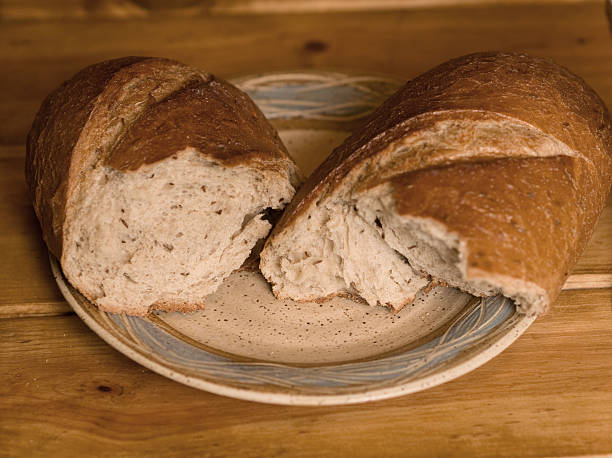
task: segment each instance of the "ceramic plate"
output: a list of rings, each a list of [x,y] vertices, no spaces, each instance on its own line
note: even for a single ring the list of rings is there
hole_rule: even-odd
[[[340,298],[321,304],[276,300],[259,272],[245,269],[232,274],[214,294],[206,297],[206,310],[188,314],[156,312],[144,319],[100,312],[66,281],[56,260],[51,258],[53,273],[64,296],[87,325],[113,347],[149,369],[182,383],[218,394],[259,402],[299,405],[345,404],[393,397],[421,390],[455,378],[485,363],[513,342],[535,319],[518,314],[513,303],[502,297],[479,299],[453,289],[438,287],[416,299],[414,304],[393,315],[383,307],[372,307]],[[251,96],[277,128],[289,151],[307,175],[345,138],[356,123],[398,88],[398,81],[380,76],[309,72],[267,74],[241,78],[233,81]]]

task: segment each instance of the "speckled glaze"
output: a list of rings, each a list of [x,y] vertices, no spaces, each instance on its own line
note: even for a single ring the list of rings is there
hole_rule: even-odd
[[[216,293],[207,297],[205,310],[188,314],[155,312],[145,319],[101,312],[67,283],[55,258],[51,257],[53,273],[62,293],[83,321],[110,345],[151,370],[180,382],[218,394],[260,402],[299,405],[324,405],[353,403],[393,397],[421,390],[455,378],[486,362],[512,343],[535,319],[517,314],[514,304],[502,297],[478,299],[450,288],[435,288],[395,315],[380,307],[370,307],[341,297],[322,304],[276,300],[259,272],[242,270],[231,275]],[[238,79],[235,83],[249,94],[277,127],[284,142],[302,170],[308,174],[347,136],[355,121],[363,117],[398,87],[398,81],[379,76],[313,72],[260,75]]]

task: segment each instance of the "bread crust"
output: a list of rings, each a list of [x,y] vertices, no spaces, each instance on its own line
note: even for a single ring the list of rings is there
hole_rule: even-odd
[[[189,147],[223,167],[247,166],[279,174],[283,179],[288,176],[294,187],[299,182],[298,171],[275,130],[248,96],[230,84],[202,71],[168,59],[149,57],[127,57],[94,64],[80,71],[46,98],[35,118],[28,136],[25,173],[30,195],[41,226],[44,239],[50,251],[62,262],[63,242],[71,220],[71,212],[87,190],[87,174],[99,166],[107,166],[121,173],[130,173],[145,165],[166,160]],[[170,311],[192,309],[190,304],[161,303],[154,307]]]
[[[247,95],[233,86],[210,75],[204,78],[198,75],[186,82],[184,86],[163,100],[149,107],[135,122],[130,125],[117,145],[104,160],[106,164],[120,171],[135,170],[146,164],[154,163],[169,157],[172,153],[191,147],[203,152],[209,157],[227,166],[264,163],[268,166],[284,165],[288,154],[277,133]]]
[[[467,241],[467,279],[497,279],[503,283],[522,282],[528,288],[545,290],[547,297],[543,304],[525,304],[524,311],[542,312],[556,297],[591,235],[612,183],[612,127],[608,111],[598,95],[580,78],[549,60],[513,53],[488,52],[472,54],[448,61],[409,82],[377,109],[311,176],[298,192],[268,239],[267,246],[298,223],[302,215],[327,196],[340,190],[354,196],[370,188],[391,183],[397,213],[403,217],[429,217]],[[489,211],[484,200],[461,201],[463,194],[481,190],[498,201]],[[498,234],[506,240],[507,250],[500,250],[491,234]],[[470,176],[480,179],[479,185],[465,179]],[[520,232],[514,224],[523,225]]]

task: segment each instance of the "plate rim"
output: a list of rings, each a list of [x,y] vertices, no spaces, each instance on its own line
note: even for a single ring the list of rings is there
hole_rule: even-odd
[[[514,325],[490,344],[472,357],[452,367],[445,369],[438,373],[388,387],[368,389],[359,392],[339,394],[297,394],[282,392],[261,391],[255,388],[241,388],[221,384],[177,372],[137,352],[99,324],[85,311],[71,292],[58,261],[49,252],[49,259],[52,273],[61,293],[78,316],[91,330],[113,348],[137,363],[162,376],[194,388],[215,394],[242,400],[279,405],[306,406],[325,406],[353,404],[392,398],[413,393],[442,384],[460,377],[486,363],[502,352],[524,333],[537,317],[534,315],[520,315]]]

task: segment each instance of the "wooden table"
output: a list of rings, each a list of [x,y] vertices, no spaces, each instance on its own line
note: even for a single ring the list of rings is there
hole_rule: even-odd
[[[226,77],[245,73],[304,68],[333,68],[377,71],[409,78],[448,58],[480,49],[520,50],[553,58],[584,77],[612,108],[612,43],[602,2],[497,2],[438,0],[434,2],[386,0],[374,4],[361,0],[280,1],[276,0],[180,1],[170,6],[160,0],[63,0],[54,7],[46,0],[5,0],[0,6],[0,163],[0,441],[0,455],[173,455],[185,453],[209,456],[316,455],[477,455],[572,455],[612,453],[612,201],[608,205],[590,245],[557,303],[505,352],[477,370],[450,383],[398,399],[352,406],[305,408],[265,405],[239,401],[201,392],[149,372],[109,347],[72,314],[52,280],[38,225],[26,197],[23,177],[24,141],[29,125],[44,96],[79,68],[93,62],[122,55],[159,55],[174,58]]]

